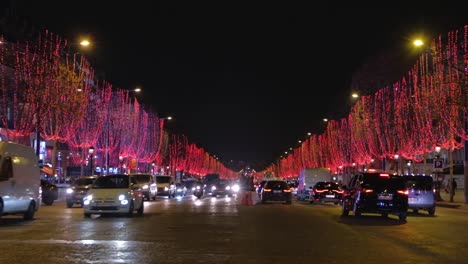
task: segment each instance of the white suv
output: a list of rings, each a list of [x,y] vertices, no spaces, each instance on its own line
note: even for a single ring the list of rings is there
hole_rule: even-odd
[[[144,211],[144,204],[142,191],[138,186],[135,178],[129,175],[123,174],[115,174],[98,177],[89,190],[83,202],[84,214],[85,217],[90,217],[91,214],[125,214],[128,216],[132,216],[135,209],[139,215],[142,215]]]

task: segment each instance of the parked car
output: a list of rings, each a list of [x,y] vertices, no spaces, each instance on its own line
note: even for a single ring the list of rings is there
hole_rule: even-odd
[[[58,199],[58,189],[57,185],[51,183],[46,180],[41,180],[42,200],[42,201],[44,204],[49,206],[53,204],[54,201]]]
[[[137,183],[137,186],[141,188],[145,199],[149,201],[150,200],[156,200],[157,192],[156,184],[154,180],[154,176],[152,174],[148,173],[137,173],[133,174],[130,174],[136,179]]]
[[[342,216],[347,216],[351,210],[357,218],[363,213],[371,213],[380,214],[384,217],[388,217],[389,214],[397,215],[400,220],[406,220],[408,207],[408,194],[403,177],[399,176],[395,176],[390,173],[380,172],[364,172],[353,176],[343,198],[342,209]]]
[[[144,211],[144,207],[143,194],[141,190],[137,185],[137,182],[135,178],[127,174],[112,174],[114,175],[99,176],[92,185],[84,199],[84,217],[89,217],[93,214],[125,214],[130,217],[133,216],[135,209],[139,215],[142,215]]]
[[[408,193],[408,207],[414,211],[412,212],[418,213],[419,210],[423,210],[427,211],[429,215],[434,215],[436,206],[435,191],[433,180],[431,176],[423,175],[403,175]]]
[[[265,183],[265,184],[262,190],[261,195],[261,201],[262,203],[266,203],[270,201],[282,201],[288,204],[291,204],[292,195],[292,191],[290,187],[285,181],[281,180],[270,180]]]
[[[310,197],[310,202],[312,203],[315,201],[322,202],[320,203],[327,202],[331,202],[335,204],[336,205],[342,202],[344,191],[337,183],[333,182],[319,182],[314,185],[314,186],[311,191]]]
[[[77,204],[81,207],[83,207],[83,199],[86,195],[89,189],[97,178],[99,176],[83,176],[78,178],[77,178],[66,191],[66,204],[67,208],[71,208],[76,204]]]

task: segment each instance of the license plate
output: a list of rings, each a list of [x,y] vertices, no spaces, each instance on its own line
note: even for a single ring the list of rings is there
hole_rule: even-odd
[[[274,193],[281,193],[281,190],[274,190]]]
[[[324,197],[329,198],[335,198],[335,195],[327,195]]]
[[[414,202],[418,201],[418,198],[408,198],[409,203],[410,202]]]
[[[379,195],[378,198],[380,200],[392,200],[392,196],[384,195]]]

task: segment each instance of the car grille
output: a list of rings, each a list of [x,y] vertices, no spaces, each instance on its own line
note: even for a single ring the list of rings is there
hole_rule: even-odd
[[[117,201],[113,198],[96,198],[92,201],[96,204],[112,204],[116,202]]]
[[[119,209],[119,207],[115,206],[92,206],[91,209],[92,210],[110,211],[115,211]]]

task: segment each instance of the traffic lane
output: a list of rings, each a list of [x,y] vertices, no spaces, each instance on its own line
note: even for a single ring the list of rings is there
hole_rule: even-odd
[[[192,262],[197,263],[227,263],[231,253],[225,251],[229,246],[236,220],[237,209],[233,198],[217,198],[205,197],[201,199],[192,199],[192,197],[185,197],[181,199],[173,199],[161,198],[156,201],[145,202],[145,212],[143,216],[135,216],[131,218],[123,216],[104,216],[94,215],[89,219],[83,218],[83,208],[67,208],[63,202],[56,203],[52,206],[42,207],[37,214],[35,221],[24,222],[18,217],[4,217],[0,231],[0,251],[9,253],[0,256],[0,263],[15,260],[15,263],[29,263],[33,260],[42,263],[184,263]]]
[[[467,252],[461,249],[466,248],[466,232],[463,227],[467,224],[467,214],[453,209],[437,208],[436,216],[432,217],[422,214],[410,214],[407,221],[400,221],[395,215],[384,219],[380,215],[364,214],[360,219],[353,216],[341,217],[341,208],[332,204],[312,204],[295,202],[292,206],[280,204],[264,205],[249,207],[240,207],[239,212],[241,223],[234,239],[237,244],[233,247],[238,249],[234,263],[256,263],[260,262],[279,263],[310,263],[311,261],[319,263],[413,263],[417,261],[421,263],[465,263],[468,256]],[[443,228],[449,224],[451,228]]]
[[[357,220],[351,215],[346,218],[339,217],[340,207],[332,205],[312,205],[298,202],[292,205],[276,204],[249,206],[239,206],[234,199],[225,197],[194,199],[186,197],[180,200],[162,198],[155,202],[145,202],[145,215],[141,217],[103,217],[95,216],[91,219],[85,219],[81,208],[66,209],[64,202],[41,208],[35,220],[28,222],[8,217],[2,220],[0,231],[0,250],[6,253],[0,256],[0,263],[13,260],[17,263],[29,263],[33,261],[59,263],[236,263],[308,263],[312,260],[330,263],[345,261],[351,263],[371,263],[377,261],[381,263],[424,261],[424,263],[441,262],[462,263],[459,259],[466,259],[466,253],[459,249],[464,247],[463,239],[465,233],[462,228],[466,223],[466,215],[456,209],[438,208],[435,218],[422,214],[410,215],[407,222],[402,222],[393,217],[386,219],[373,215],[365,215]],[[459,227],[451,227],[447,231],[442,227],[452,224]]]

